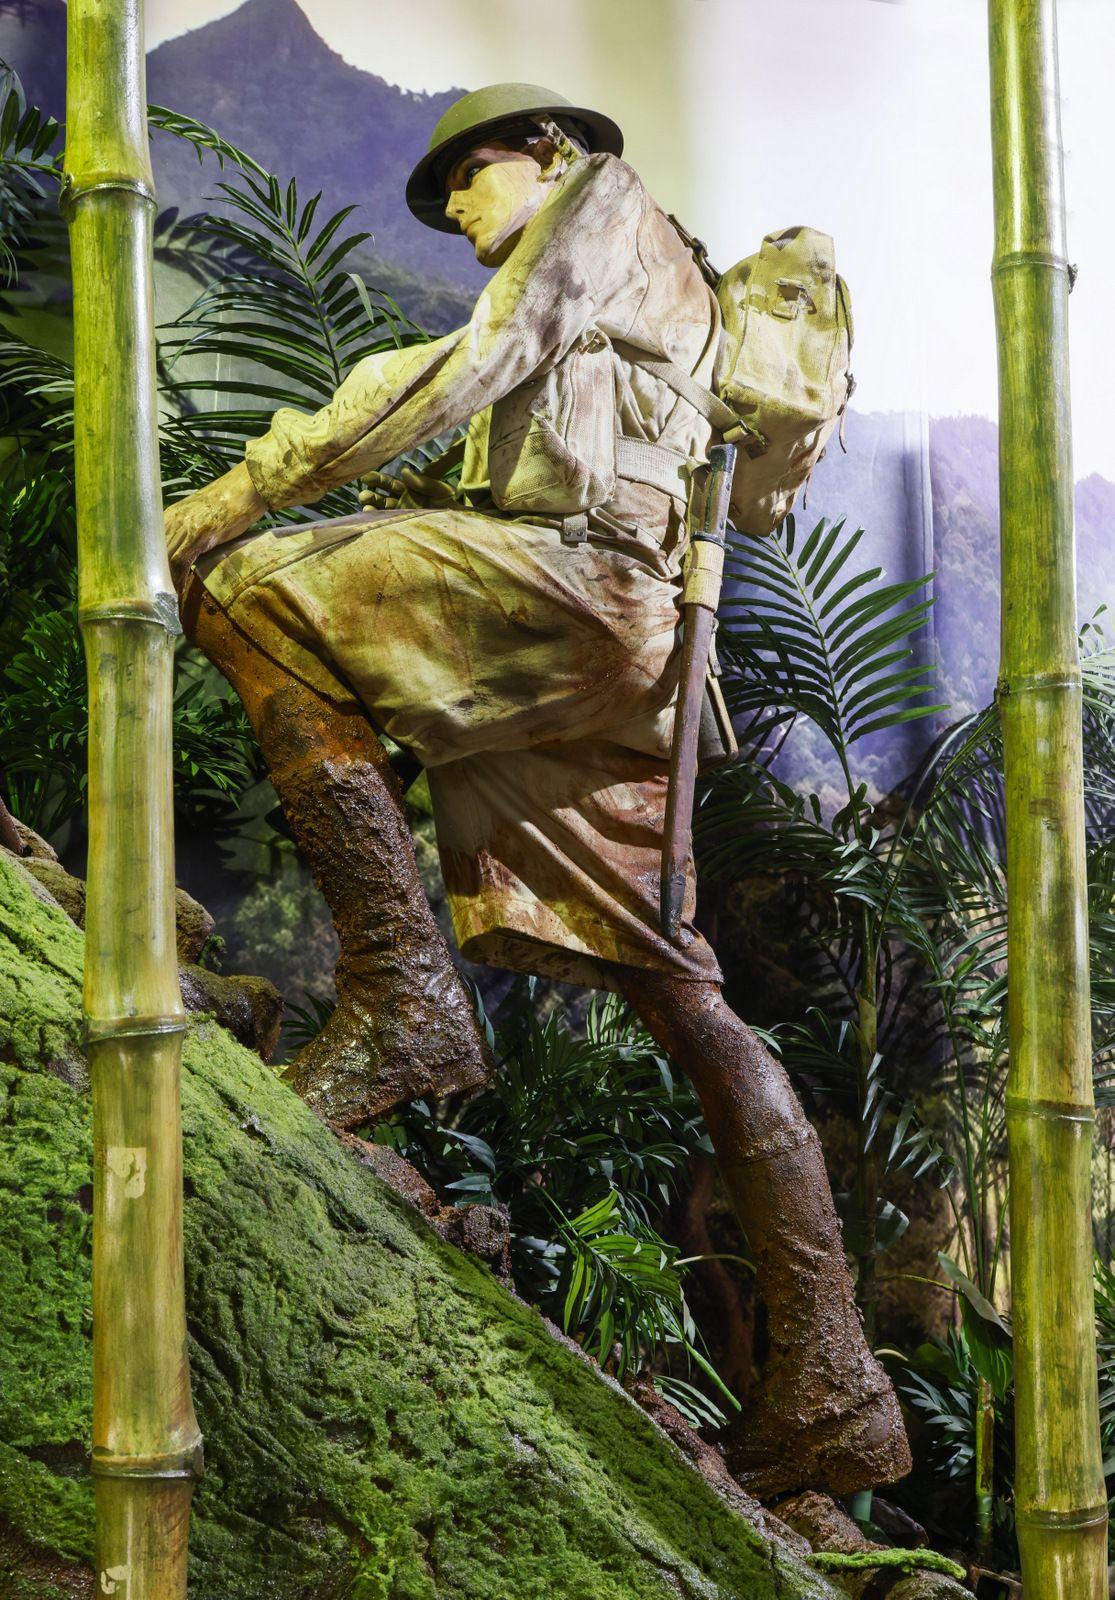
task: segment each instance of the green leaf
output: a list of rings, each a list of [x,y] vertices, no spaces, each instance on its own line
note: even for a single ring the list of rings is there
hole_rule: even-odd
[[[1010,1330],[992,1304],[982,1293],[977,1286],[962,1270],[955,1261],[944,1252],[938,1252],[938,1261],[942,1269],[959,1290],[966,1303],[970,1305],[980,1318],[998,1328],[1006,1337],[1010,1338]]]

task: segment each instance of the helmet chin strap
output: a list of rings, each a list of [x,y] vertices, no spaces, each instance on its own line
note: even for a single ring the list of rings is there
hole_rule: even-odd
[[[573,144],[567,135],[552,118],[542,117],[535,117],[531,119],[554,145],[558,155],[562,158],[564,164],[562,171],[566,170],[581,158],[581,153]]]

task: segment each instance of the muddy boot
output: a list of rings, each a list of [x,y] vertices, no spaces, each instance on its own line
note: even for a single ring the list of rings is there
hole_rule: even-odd
[[[891,1382],[869,1349],[860,1320],[818,1136],[810,1126],[794,1143],[722,1163],[722,1171],[756,1259],[758,1286],[767,1308],[769,1349],[755,1405],[734,1429],[728,1447],[729,1464],[744,1487],[761,1499],[805,1486],[843,1495],[893,1482],[910,1471],[911,1461],[900,1409]]]
[[[479,1087],[493,1070],[470,999],[451,960],[424,893],[405,816],[387,777],[367,761],[344,755],[272,775],[291,829],[307,856],[332,913],[341,948],[335,975],[339,1004],[321,1033],[303,1048],[283,1076],[323,1117],[348,1129],[373,1120],[398,1102]]]
[[[760,1499],[807,1486],[844,1494],[896,1481],[910,1470],[911,1460],[901,1413],[890,1380],[869,1350],[858,1312],[818,1136],[806,1118],[783,1069],[727,1005],[716,986],[626,968],[620,974],[621,989],[653,1035],[689,1075],[696,1088],[724,1182],[755,1258],[758,1288],[767,1310],[769,1353],[757,1393],[728,1441],[728,1461],[741,1484]]]
[[[301,1051],[282,1075],[321,1117],[348,1129],[372,1121],[399,1102],[477,1087],[491,1077],[492,1063],[471,1002],[452,961],[422,888],[397,780],[376,733],[354,700],[329,699],[285,668],[237,627],[195,579],[182,604],[187,634],[227,678],[241,700],[258,739],[290,829],[330,909],[341,946],[335,977],[339,1002],[324,1030]]]

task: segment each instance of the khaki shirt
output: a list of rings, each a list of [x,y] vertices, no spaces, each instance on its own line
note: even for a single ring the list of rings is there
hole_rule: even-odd
[[[515,434],[516,412],[538,404],[540,382],[557,372],[557,402],[581,414],[550,420],[599,453],[608,454],[615,435],[668,448],[683,462],[704,459],[710,436],[709,424],[689,403],[637,364],[636,353],[671,359],[708,387],[712,379],[721,326],[717,301],[684,243],[630,165],[603,153],[578,162],[557,184],[479,298],[467,326],[426,344],[374,354],[359,362],[327,405],[311,416],[286,407],[277,411],[267,434],[247,446],[246,461],[257,490],[271,508],[311,503],[325,493],[464,423],[471,423],[463,486],[474,491],[490,485],[490,440]],[[645,523],[650,501],[626,485],[659,481],[649,470],[641,479],[632,472],[608,499],[620,523]],[[566,512],[568,485],[554,462],[554,504],[515,505],[523,513]],[[578,386],[577,365],[592,367],[588,392]],[[600,361],[582,359],[594,341],[605,346]],[[684,495],[684,476],[678,477],[677,498]]]

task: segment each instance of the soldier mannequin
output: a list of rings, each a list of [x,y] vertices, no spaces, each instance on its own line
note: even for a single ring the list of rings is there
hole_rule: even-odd
[[[685,536],[685,469],[706,454],[711,429],[697,411],[638,365],[639,352],[668,357],[708,383],[720,334],[717,305],[687,248],[620,154],[623,139],[611,121],[531,85],[500,85],[466,96],[445,114],[407,188],[412,211],[431,226],[465,233],[483,264],[498,268],[465,329],[428,344],[366,358],[315,417],[282,409],[239,467],[167,511],[167,541],[187,632],[230,679],[251,718],[288,820],[330,906],[341,942],[337,1012],[286,1074],[321,1115],[353,1127],[403,1099],[478,1085],[491,1070],[470,1007],[421,890],[397,786],[377,734],[388,733],[428,768],[445,883],[461,950],[474,959],[618,990],[694,1082],[726,1185],[753,1249],[771,1340],[760,1391],[732,1451],[741,1480],[760,1496],[812,1484],[843,1493],[892,1481],[910,1468],[895,1394],[864,1341],[819,1143],[782,1069],[722,999],[715,956],[692,924],[692,868],[680,941],[670,944],[658,930],[658,874],[677,660],[677,598]],[[330,487],[372,472],[380,506],[334,522],[247,534],[267,509],[312,502]],[[471,418],[459,494],[409,474],[404,485],[376,473],[381,464]]]

